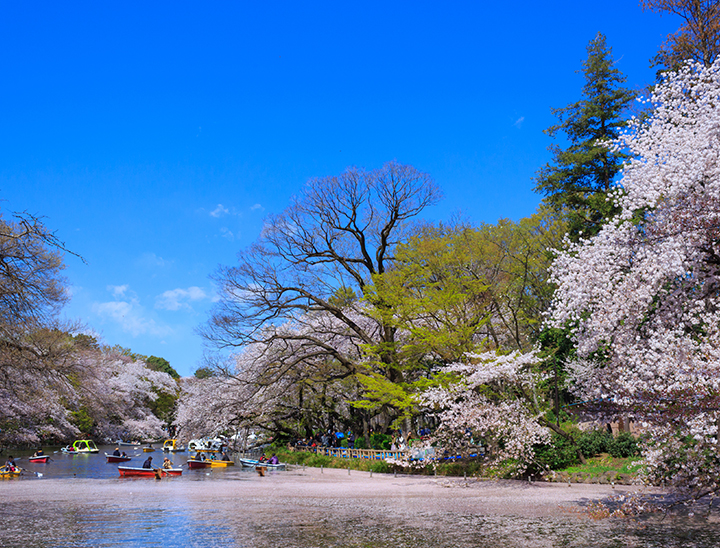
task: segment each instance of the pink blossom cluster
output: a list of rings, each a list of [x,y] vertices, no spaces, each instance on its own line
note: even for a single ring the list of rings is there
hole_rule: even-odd
[[[578,362],[573,364],[575,388],[583,398],[611,397],[617,406],[625,406],[650,427],[657,427],[654,443],[646,453],[651,474],[659,474],[670,457],[686,434],[692,435],[694,451],[715,444],[720,396],[720,153],[720,61],[708,68],[690,63],[657,86],[650,100],[655,107],[649,119],[632,121],[631,128],[614,146],[628,150],[632,157],[612,198],[622,211],[595,236],[562,250],[552,267],[553,282],[558,285],[550,315],[550,325],[561,328],[570,327],[577,346]],[[703,478],[718,471],[704,470],[700,460],[688,460],[686,469],[674,471],[670,476]]]

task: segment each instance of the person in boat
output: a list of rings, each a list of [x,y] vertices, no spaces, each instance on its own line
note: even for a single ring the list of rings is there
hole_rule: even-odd
[[[10,471],[12,472],[16,470],[16,464],[13,456],[9,455],[7,460],[5,464],[5,469],[6,471]]]
[[[279,462],[279,460],[275,453],[274,453],[268,461],[268,464],[278,464]]]
[[[266,463],[268,461],[267,457],[263,454],[258,460],[259,463]]]
[[[195,460],[201,461],[205,461],[206,459],[206,458],[203,452],[201,452],[196,455]]]
[[[173,467],[173,463],[171,462],[169,458],[165,457],[163,463],[162,468],[165,469],[170,469]]]
[[[230,461],[229,457],[228,457],[227,453],[223,452],[222,461]]]
[[[147,469],[152,469],[152,456],[149,456],[145,461],[142,466],[142,468]]]
[[[116,447],[113,453],[113,456],[122,456],[120,451],[119,448],[120,447]]]
[[[44,456],[44,452],[43,452],[42,448],[40,448],[34,453],[33,457],[39,457]]]

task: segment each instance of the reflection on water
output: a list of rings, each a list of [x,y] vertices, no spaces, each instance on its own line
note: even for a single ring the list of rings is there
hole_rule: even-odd
[[[77,456],[55,455],[55,462],[32,467],[37,471],[44,467],[43,478],[29,477],[0,482],[0,547],[171,547],[313,547],[404,548],[427,547],[450,548],[523,547],[611,548],[630,547],[695,548],[720,546],[720,516],[669,518],[662,520],[654,515],[642,520],[592,520],[572,511],[544,518],[487,514],[451,507],[454,494],[419,500],[406,493],[384,498],[375,498],[332,487],[321,495],[306,493],[312,486],[300,471],[279,472],[263,478],[242,468],[186,471],[181,478],[151,479],[120,479],[116,465],[107,465],[102,455]],[[291,493],[281,487],[296,479],[297,491]],[[183,463],[188,456],[174,455],[175,464]]]

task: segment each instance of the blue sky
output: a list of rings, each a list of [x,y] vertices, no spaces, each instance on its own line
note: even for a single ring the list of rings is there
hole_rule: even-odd
[[[432,220],[446,220],[457,211],[476,223],[528,216],[541,198],[532,192],[534,174],[549,158],[544,129],[556,122],[549,110],[579,100],[583,79],[579,71],[590,39],[603,31],[630,88],[641,88],[655,79],[649,61],[667,34],[679,28],[679,19],[641,11],[638,2],[613,0],[598,3],[572,1],[495,3],[475,2],[175,2],[75,3],[1,2],[0,7],[0,105],[0,207],[3,212],[26,211],[41,216],[66,246],[87,260],[66,256],[66,274],[74,297],[64,314],[82,321],[106,343],[165,358],[184,376],[201,365],[203,346],[194,329],[205,321],[215,293],[209,276],[219,264],[232,264],[238,251],[257,239],[265,215],[282,211],[310,177],[338,174],[351,165],[372,169],[394,159],[432,174],[446,198],[425,215]]]

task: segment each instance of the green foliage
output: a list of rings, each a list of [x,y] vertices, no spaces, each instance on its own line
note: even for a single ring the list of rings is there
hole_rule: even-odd
[[[621,432],[614,438],[612,440],[608,447],[608,451],[614,458],[626,458],[635,456],[639,454],[639,449],[637,441],[633,435],[627,432]]]
[[[378,433],[373,433],[370,437],[370,444],[372,449],[383,450],[389,450],[391,447],[392,438],[386,434]]]
[[[163,358],[154,356],[150,356],[144,360],[149,368],[155,371],[163,372],[168,374],[175,379],[179,379],[180,377],[176,370],[172,367],[168,361]]]
[[[609,149],[605,144],[617,138],[627,123],[623,116],[636,94],[622,85],[627,78],[614,66],[611,48],[607,47],[605,36],[599,33],[588,45],[588,58],[582,65],[585,82],[581,100],[562,109],[554,109],[553,113],[558,117],[560,123],[547,129],[546,133],[554,138],[558,133],[562,133],[570,143],[566,150],[552,144],[553,161],[542,168],[536,176],[536,191],[545,195],[544,202],[559,211],[568,211],[570,225],[569,236],[575,240],[596,234],[607,219],[617,212],[612,200],[606,200],[616,176],[622,168],[626,155]]]
[[[214,377],[216,374],[214,370],[208,367],[200,367],[195,371],[194,376],[199,379],[203,379],[207,378]]]
[[[610,453],[609,449],[614,440],[612,435],[608,431],[596,429],[583,432],[578,436],[577,442],[580,449],[585,457],[593,457],[602,453]]]
[[[344,308],[351,305],[359,299],[353,288],[344,286],[337,289],[333,295],[328,298],[328,302],[333,306],[340,308]]]
[[[362,436],[360,436],[356,438],[354,445],[356,449],[368,449],[365,438]]]
[[[579,462],[577,454],[577,446],[569,440],[553,432],[550,444],[535,446],[535,462],[530,471],[555,470],[566,468]]]
[[[90,433],[94,425],[94,421],[88,412],[86,408],[83,407],[78,410],[70,412],[70,420],[81,432],[86,434]]]

